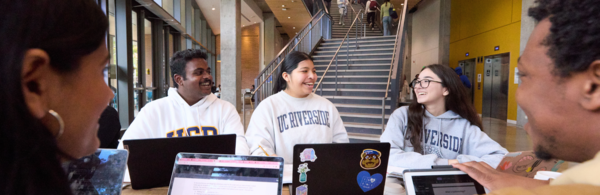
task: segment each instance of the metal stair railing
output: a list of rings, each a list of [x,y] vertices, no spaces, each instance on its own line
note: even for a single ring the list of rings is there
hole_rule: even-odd
[[[349,65],[349,50],[350,40],[348,36],[353,26],[355,26],[356,21],[358,20],[359,16],[357,13],[353,21],[346,34],[342,40],[339,46],[326,69],[323,73],[319,82],[315,88],[313,89],[313,93],[315,93],[320,86],[320,95],[322,96],[323,91],[323,87],[321,84],[325,77],[332,64],[335,59],[335,91],[334,91],[337,95],[338,87],[338,54],[341,48],[347,40],[347,42],[346,47],[347,45],[346,59],[347,63],[346,64],[346,69],[348,69]],[[358,48],[358,36],[356,36],[355,39],[355,46],[357,50]],[[356,31],[358,31],[359,30],[358,25],[356,25],[357,29]],[[361,13],[362,9],[358,11]]]
[[[392,100],[390,106],[390,111],[393,111],[397,106],[396,100],[398,99],[399,89],[399,84],[398,84],[401,73],[402,75],[403,61],[401,58],[404,54],[405,36],[404,29],[405,25],[407,6],[403,6],[402,11],[402,17],[398,26],[395,41],[393,54],[386,88],[385,95],[382,100],[382,133],[384,132],[385,120],[385,101],[388,97],[388,94],[392,77],[394,77],[394,84],[392,88]],[[408,5],[407,2],[409,0],[404,0],[404,5]],[[394,66],[396,70],[394,75]],[[397,64],[397,66],[393,65]]]
[[[353,15],[357,15],[360,14],[361,16],[359,22],[360,24],[356,26],[355,38],[356,37],[358,37],[358,33],[357,33],[360,29],[362,32],[362,37],[366,37],[366,26],[363,22],[364,18],[364,12],[361,11],[363,10],[359,10],[359,12],[356,12],[352,5],[352,4],[347,5],[350,7],[352,11],[350,14],[350,18],[352,18]]]
[[[251,97],[254,98],[256,105],[253,105],[253,108],[263,100],[273,94],[272,88],[273,86],[273,74],[283,62],[287,54],[293,51],[299,51],[309,53],[320,43],[322,39],[331,39],[331,31],[332,19],[330,15],[326,13],[326,11],[322,9],[311,18],[310,22],[301,29],[284,47],[276,56],[258,75],[254,80],[255,86],[256,86],[255,90],[250,93]],[[245,114],[245,99],[244,101],[243,113]],[[245,126],[245,117],[243,117],[244,123]]]

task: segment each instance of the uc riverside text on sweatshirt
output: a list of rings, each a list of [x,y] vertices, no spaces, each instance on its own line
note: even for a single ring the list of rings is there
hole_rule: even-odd
[[[416,153],[410,141],[410,133],[407,133],[408,115],[408,106],[404,106],[396,110],[390,117],[385,131],[380,138],[381,142],[389,142],[391,146],[389,165],[404,168],[431,168],[431,165],[448,165],[448,159],[456,159],[461,163],[471,161],[483,161],[493,167],[498,165],[508,151],[495,141],[493,140],[477,126],[471,124],[468,120],[461,117],[452,111],[448,111],[443,114],[436,117],[426,111],[423,120],[424,128],[421,142],[424,154]]]
[[[121,140],[135,139],[158,138],[192,136],[201,136],[229,134],[237,134],[235,155],[249,155],[248,146],[244,134],[244,130],[240,120],[239,114],[231,103],[219,99],[213,94],[208,95],[201,100],[191,106],[181,97],[176,88],[170,88],[168,92],[168,97],[163,98],[150,102],[142,108],[123,136]],[[121,141],[118,148],[122,149],[123,145]]]
[[[273,95],[262,101],[254,112],[251,119],[246,135],[250,149],[251,155],[265,155],[263,151],[259,148],[259,144],[268,153],[283,157],[286,164],[293,164],[293,148],[295,144],[328,143],[348,143],[349,141],[347,133],[340,116],[335,106],[328,100],[315,94],[311,94],[304,98],[296,98],[289,95],[283,91]]]

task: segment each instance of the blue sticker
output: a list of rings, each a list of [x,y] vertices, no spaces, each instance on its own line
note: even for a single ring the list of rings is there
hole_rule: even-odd
[[[365,171],[361,171],[357,176],[357,181],[360,188],[365,192],[369,191],[377,187],[381,184],[383,180],[383,176],[379,173],[377,173],[371,176],[370,172]]]

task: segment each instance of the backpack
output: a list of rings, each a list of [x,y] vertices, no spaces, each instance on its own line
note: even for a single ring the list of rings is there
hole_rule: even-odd
[[[398,17],[398,15],[394,8],[389,8],[389,12],[388,10],[390,16],[394,19],[397,19]]]
[[[370,1],[369,8],[371,10],[377,10],[378,5],[376,1]]]

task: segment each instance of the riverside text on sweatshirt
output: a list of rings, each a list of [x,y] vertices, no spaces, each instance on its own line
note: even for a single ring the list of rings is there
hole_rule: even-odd
[[[250,149],[251,155],[265,155],[263,151],[259,148],[259,144],[269,155],[274,154],[284,158],[285,163],[289,164],[293,163],[293,147],[297,144],[330,143],[348,143],[349,141],[347,133],[340,116],[335,106],[328,100],[315,94],[311,94],[304,98],[296,98],[289,95],[283,91],[269,97],[261,102],[253,114],[246,135]]]
[[[424,126],[422,143],[424,154],[415,152],[407,134],[408,114],[408,106],[404,106],[396,110],[390,117],[385,131],[380,138],[381,142],[389,142],[391,146],[389,165],[405,168],[431,168],[431,165],[448,165],[448,159],[456,159],[461,163],[471,161],[483,161],[495,168],[500,162],[508,151],[482,131],[476,126],[452,111],[448,111],[443,114],[436,117],[426,111],[423,120]]]

